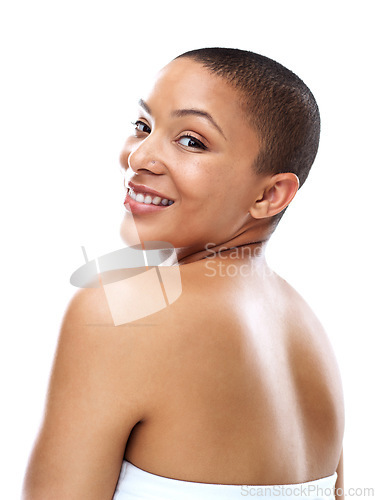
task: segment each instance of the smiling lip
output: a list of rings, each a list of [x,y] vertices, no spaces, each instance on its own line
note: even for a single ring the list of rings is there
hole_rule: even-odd
[[[129,180],[128,185],[128,186],[133,189],[136,193],[149,193],[155,196],[158,196],[162,198],[162,199],[166,198],[166,199],[174,201],[173,199],[168,196],[165,195],[144,185],[139,184],[135,184]]]
[[[127,188],[126,197],[124,203],[125,208],[130,212],[135,215],[148,214],[157,212],[165,210],[171,207],[174,203],[171,205],[158,205],[141,203],[136,201],[129,196],[129,192]],[[154,196],[158,196],[163,198],[172,199],[144,185],[135,184],[130,181],[129,180],[128,185],[135,193],[148,193]]]

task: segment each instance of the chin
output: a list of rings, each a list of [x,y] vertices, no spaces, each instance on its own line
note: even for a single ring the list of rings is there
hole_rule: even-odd
[[[127,246],[131,246],[140,244],[141,239],[136,226],[133,218],[131,214],[125,214],[121,223],[119,233],[122,240]]]
[[[153,242],[152,248],[169,248],[173,247],[176,248],[174,241],[171,241],[170,235],[167,235],[166,232],[161,229],[160,230],[154,225],[151,227],[147,227],[143,224],[135,222],[132,214],[126,213],[122,221],[119,232],[122,240],[126,246],[132,246],[141,244],[147,244],[147,242]],[[148,245],[149,249],[150,245]]]

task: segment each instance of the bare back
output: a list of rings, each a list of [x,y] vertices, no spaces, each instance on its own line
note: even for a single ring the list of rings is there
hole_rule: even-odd
[[[340,456],[343,431],[343,404],[340,377],[330,344],[318,320],[300,296],[282,279],[262,266],[245,273],[240,261],[216,260],[208,265],[206,260],[181,267],[183,292],[181,297],[166,309],[138,323],[139,335],[149,339],[152,352],[150,367],[150,382],[153,388],[146,417],[133,428],[126,447],[125,458],[141,469],[162,476],[190,481],[229,484],[278,484],[299,483],[328,476],[335,472]]]

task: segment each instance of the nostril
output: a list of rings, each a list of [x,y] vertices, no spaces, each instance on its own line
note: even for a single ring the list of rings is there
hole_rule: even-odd
[[[156,172],[151,171],[153,170],[146,169],[139,169],[138,173],[139,172],[144,172],[148,174],[155,175],[161,175]]]

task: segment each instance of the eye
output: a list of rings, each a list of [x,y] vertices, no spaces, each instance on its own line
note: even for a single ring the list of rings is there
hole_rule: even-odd
[[[149,134],[151,131],[150,127],[145,123],[140,120],[135,121],[137,122],[131,122],[134,126],[135,127],[135,131],[137,131]]]
[[[185,134],[185,135],[179,138],[178,142],[184,146],[191,148],[197,149],[201,149],[206,150],[207,148],[203,143],[191,135]]]

